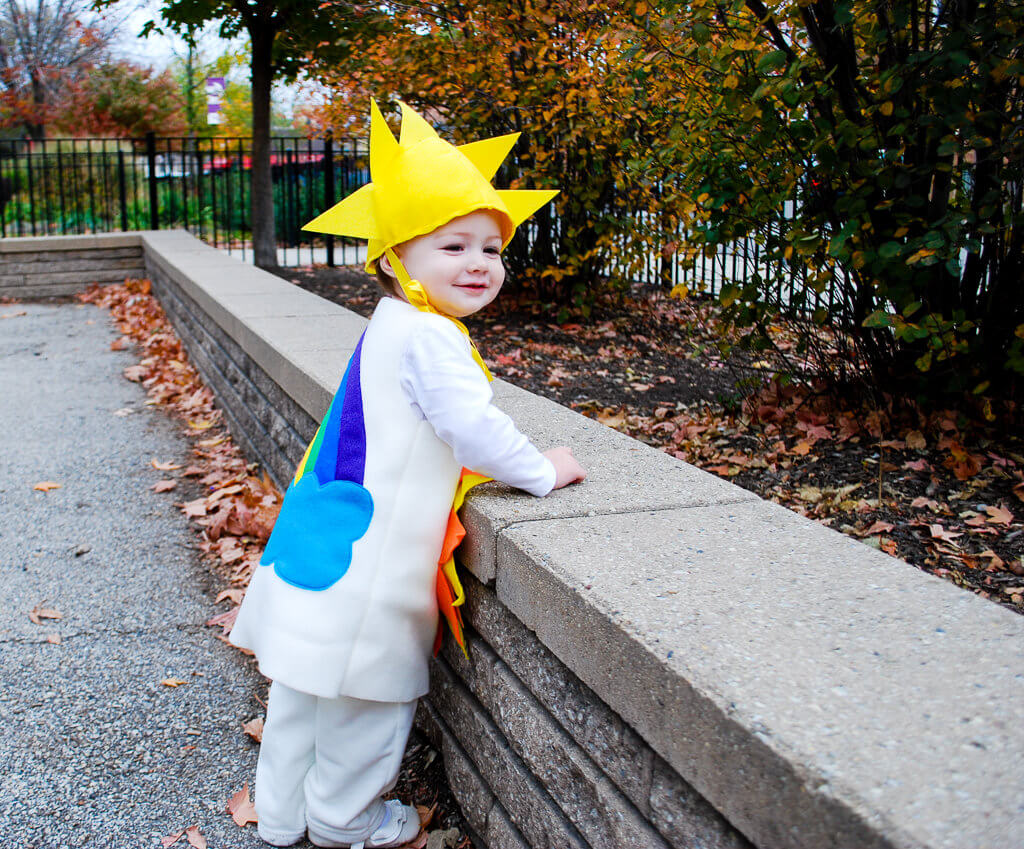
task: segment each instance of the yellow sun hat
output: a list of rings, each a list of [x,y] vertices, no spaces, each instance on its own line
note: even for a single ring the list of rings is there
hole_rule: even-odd
[[[370,163],[371,181],[302,227],[307,231],[368,239],[366,270],[373,274],[379,257],[399,244],[432,231],[454,219],[482,209],[494,210],[502,220],[503,248],[510,241],[519,225],[558,194],[558,190],[495,190],[490,181],[520,135],[516,133],[456,146],[442,139],[422,116],[403,103],[400,139],[396,141],[375,102],[371,100]]]

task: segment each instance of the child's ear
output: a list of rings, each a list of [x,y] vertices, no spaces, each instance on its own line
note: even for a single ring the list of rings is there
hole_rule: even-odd
[[[386,254],[382,254],[377,261],[377,267],[384,272],[384,274],[397,281],[397,276]]]

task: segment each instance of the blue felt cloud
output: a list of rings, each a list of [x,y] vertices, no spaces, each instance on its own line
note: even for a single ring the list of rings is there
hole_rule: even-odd
[[[336,583],[346,572],[351,562],[353,543],[366,533],[373,513],[373,499],[363,486],[348,480],[332,481],[320,486],[315,474],[306,474],[287,491],[280,513],[261,560],[262,565],[272,564],[281,579],[292,585],[309,590],[324,590]]]

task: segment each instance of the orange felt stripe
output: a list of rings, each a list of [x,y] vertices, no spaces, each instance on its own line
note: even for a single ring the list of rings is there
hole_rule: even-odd
[[[449,559],[453,556],[455,550],[466,536],[466,531],[454,508],[450,513],[439,560],[439,565],[446,564]]]

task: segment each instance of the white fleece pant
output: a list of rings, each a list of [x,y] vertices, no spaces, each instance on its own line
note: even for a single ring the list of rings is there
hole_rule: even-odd
[[[296,691],[274,681],[271,688],[256,775],[255,798],[259,833],[266,841],[282,845],[300,840],[308,828],[319,836],[343,843],[356,843],[370,836],[382,822],[385,812],[382,796],[396,784],[417,701],[401,703],[376,702],[344,697],[326,699]]]

